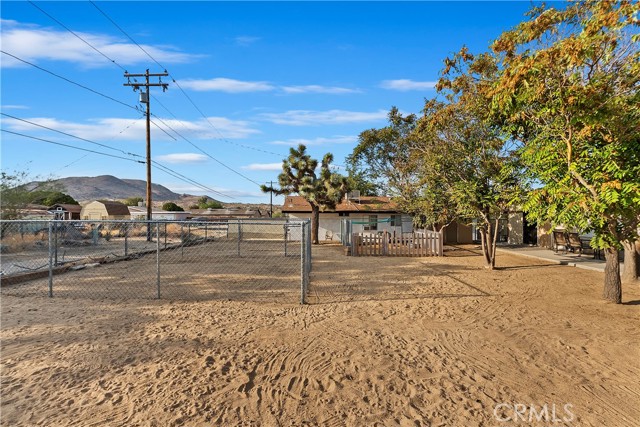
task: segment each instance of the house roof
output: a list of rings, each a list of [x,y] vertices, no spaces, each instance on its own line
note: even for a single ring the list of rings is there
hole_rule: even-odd
[[[67,204],[56,204],[48,208],[50,210],[54,210],[60,207],[64,210],[68,212],[76,213],[80,213],[82,209],[83,208],[79,205]]]
[[[358,199],[349,200],[345,198],[337,205],[335,210],[325,210],[324,212],[352,213],[361,212],[398,212],[397,204],[388,197],[379,196],[363,196]],[[283,213],[312,212],[311,205],[301,196],[286,196],[282,211]]]
[[[192,209],[191,212],[193,216],[198,216],[225,217],[232,217],[236,216],[249,217],[258,217],[262,216],[262,215],[259,209],[228,208],[221,209]]]
[[[98,202],[104,205],[106,209],[108,215],[125,216],[129,216],[130,214],[128,207],[124,204],[120,202],[99,200]]]

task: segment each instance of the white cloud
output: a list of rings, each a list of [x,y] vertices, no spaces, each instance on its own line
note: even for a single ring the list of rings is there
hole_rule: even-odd
[[[295,94],[309,93],[328,94],[341,94],[360,93],[360,90],[347,88],[327,86],[315,85],[304,85],[300,86],[284,86],[280,88],[286,93]]]
[[[267,81],[246,81],[228,78],[219,77],[208,79],[185,79],[178,82],[182,87],[196,91],[213,91],[231,93],[266,92],[267,91],[281,91],[287,94],[305,94],[309,93],[324,94],[341,94],[360,93],[360,90],[333,86],[313,85],[301,85],[279,86]]]
[[[342,124],[353,123],[370,122],[382,120],[386,118],[388,113],[384,110],[380,110],[373,112],[362,112],[339,110],[318,111],[302,110],[292,110],[282,113],[264,113],[260,115],[260,118],[273,123],[286,125],[297,126],[332,124]]]
[[[437,82],[433,81],[415,81],[407,79],[400,79],[396,80],[384,80],[379,86],[385,89],[403,91],[426,90],[435,88]]]
[[[306,146],[316,146],[320,145],[341,144],[348,144],[357,142],[357,137],[353,136],[335,136],[329,138],[323,137],[319,137],[312,139],[299,138],[295,139],[273,141],[270,143],[276,145],[297,146],[300,144],[304,144]]]
[[[175,154],[161,155],[156,157],[156,160],[174,164],[195,163],[200,163],[208,161],[208,157],[202,154],[194,153],[173,153]]]
[[[1,108],[3,110],[15,110],[17,109],[22,110],[29,109],[29,107],[22,105],[2,105]]]
[[[203,119],[194,122],[170,120],[162,120],[183,135],[185,130],[195,137],[201,139],[219,139],[223,138],[230,139],[242,139],[261,132],[253,128],[251,122],[240,120],[232,120],[222,117],[208,117],[207,120]]]
[[[5,51],[30,62],[37,62],[41,60],[68,61],[88,67],[110,66],[109,61],[82,41],[69,32],[20,23],[14,21],[2,20],[2,46]],[[130,65],[147,63],[149,59],[145,53],[136,45],[111,36],[95,33],[87,33],[76,31],[76,33],[90,44],[110,58],[123,65]],[[162,63],[184,63],[189,62],[201,56],[184,53],[171,46],[155,46],[140,44],[144,49],[158,61]],[[2,60],[2,67],[12,67],[23,66],[23,63],[4,54]]]
[[[250,36],[239,36],[234,38],[234,40],[237,45],[243,46],[247,46],[251,45],[255,43],[261,39],[260,37]]]
[[[282,168],[282,162],[278,162],[280,163],[272,163],[260,164],[256,163],[245,166],[241,168],[247,170],[262,171],[280,171]]]
[[[225,78],[212,78],[214,79],[200,80],[193,79],[187,80],[183,80],[178,83],[185,88],[197,91],[216,91],[230,93],[259,92],[257,91],[270,91],[275,89],[275,87],[267,82],[259,81],[243,81]]]
[[[79,137],[94,141],[115,140],[138,141],[144,141],[146,137],[146,127],[144,119],[103,118],[91,120],[87,123],[80,123],[64,121],[53,118],[25,118],[25,120]],[[163,119],[164,123],[187,138],[206,140],[226,138],[238,140],[261,132],[253,128],[251,123],[244,121],[236,121],[221,117],[209,117],[208,121],[203,119],[193,122],[170,119]],[[16,131],[29,131],[30,135],[36,132],[40,134],[46,133],[47,137],[56,138],[55,134],[27,123],[13,119],[2,119],[2,124],[5,128]],[[154,126],[152,127],[153,139],[164,140],[171,140],[168,136]],[[171,134],[175,134],[160,121],[153,121],[160,127],[166,130]]]

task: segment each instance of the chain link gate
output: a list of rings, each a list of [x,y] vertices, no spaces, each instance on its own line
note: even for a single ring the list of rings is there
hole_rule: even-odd
[[[0,241],[2,293],[10,295],[46,295],[53,297],[201,299],[253,300],[286,302],[305,301],[311,267],[310,222],[306,221],[247,219],[227,219],[208,221],[2,221]]]

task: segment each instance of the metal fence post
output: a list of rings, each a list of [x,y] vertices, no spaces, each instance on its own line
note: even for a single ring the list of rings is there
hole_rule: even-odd
[[[241,228],[241,223],[239,219],[237,225],[238,233],[237,250],[237,254],[239,258],[240,256],[240,246],[242,229]]]
[[[307,249],[308,247],[307,256],[307,266],[308,270],[307,281],[307,287],[308,285],[310,280],[309,275],[312,269],[312,255],[311,234],[311,225],[309,221],[307,228],[308,226],[307,239]]]
[[[125,257],[128,256],[128,241],[129,223],[125,223],[124,226],[125,230],[124,231],[125,235],[124,236],[124,255]]]
[[[156,223],[156,247],[157,251],[156,262],[156,271],[157,298],[159,299],[161,298],[160,275],[160,228],[159,223]]]
[[[287,220],[284,225],[284,256],[287,257],[287,252],[288,234],[288,228],[289,230],[288,224],[288,220]]]
[[[53,249],[52,245],[53,245],[52,223],[50,220],[48,227],[48,232],[49,254],[49,265],[48,288],[48,296],[53,298]]]
[[[56,222],[54,222],[54,266],[57,266],[58,264],[58,226]]]
[[[305,254],[306,250],[306,240],[305,238],[306,230],[303,222],[301,225],[301,240],[300,244],[301,264],[301,296],[300,303],[305,304],[305,285],[306,279],[305,281],[306,275],[306,258]]]

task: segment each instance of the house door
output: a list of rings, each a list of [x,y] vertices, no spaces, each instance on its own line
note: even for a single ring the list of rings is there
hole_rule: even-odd
[[[527,221],[526,215],[524,215],[523,220],[523,243],[531,245],[537,245],[537,222],[531,222]]]

